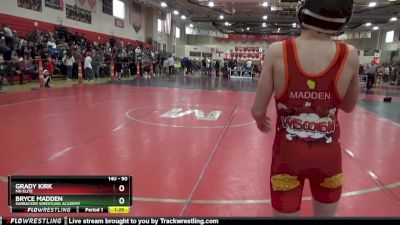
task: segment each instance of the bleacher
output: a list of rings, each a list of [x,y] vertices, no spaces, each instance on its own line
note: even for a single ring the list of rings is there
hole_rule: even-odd
[[[25,36],[27,33],[31,33],[35,28],[41,31],[54,31],[59,26],[56,22],[52,23],[48,23],[24,18],[6,14],[0,12],[0,21],[7,24],[14,30],[16,30],[19,36]],[[95,40],[103,42],[109,40],[110,36],[105,34],[79,29],[71,27],[66,27],[70,33],[74,35],[77,33],[80,35],[85,35],[89,41],[95,41]],[[131,40],[123,38],[115,37],[116,41],[121,42],[119,41],[124,41],[124,43],[129,43],[134,46],[136,46],[141,43],[144,47],[148,47],[150,45],[147,43],[143,43],[135,40]],[[37,26],[34,25],[37,24]]]

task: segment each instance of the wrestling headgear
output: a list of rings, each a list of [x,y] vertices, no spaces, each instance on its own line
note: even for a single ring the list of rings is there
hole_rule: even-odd
[[[350,20],[353,12],[354,2],[353,0],[300,0],[299,2],[297,14],[300,26],[322,33],[331,34],[337,34],[341,32]]]

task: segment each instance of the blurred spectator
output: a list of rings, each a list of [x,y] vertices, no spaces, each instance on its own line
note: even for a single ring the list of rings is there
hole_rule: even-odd
[[[219,77],[220,67],[221,67],[220,62],[218,59],[215,64],[216,76]]]
[[[101,56],[99,51],[97,51],[93,50],[92,64],[94,77],[95,78],[99,79],[100,77],[100,66],[103,62],[103,56]]]
[[[44,75],[44,79],[45,87],[50,88],[50,82],[52,81],[51,79],[51,75],[48,70],[44,70],[43,75]]]
[[[86,56],[84,61],[85,77],[88,80],[94,79],[93,78],[92,74],[93,76],[92,63],[92,59],[89,52],[88,52]]]
[[[84,34],[57,33],[58,31],[53,32],[34,29],[31,33],[27,33],[25,37],[18,36],[8,25],[3,24],[0,34],[2,34],[0,49],[3,53],[2,73],[11,85],[13,82],[13,77],[17,71],[22,71],[25,75],[30,74],[32,79],[38,79],[38,56],[43,60],[43,65],[50,77],[60,71],[67,79],[78,78],[78,63],[82,63],[81,64],[87,74],[86,78],[91,79],[93,73],[96,78],[100,77],[100,74],[111,75],[111,62],[113,61],[120,74],[132,75],[137,73],[136,63],[139,63],[140,67],[139,74],[145,69],[149,73],[152,63],[158,64],[156,57],[165,58],[166,53],[163,55],[157,55],[150,49],[143,48],[141,44],[133,46],[129,43],[125,45],[121,42],[115,42],[112,48],[109,42],[101,43],[99,38],[93,43],[87,40]],[[172,70],[175,62],[172,57],[171,68]],[[18,63],[20,58],[28,61]],[[94,52],[92,56],[86,53]],[[82,55],[90,56],[85,58]],[[120,63],[120,70],[118,63]]]
[[[73,66],[75,62],[75,60],[73,56],[71,51],[68,51],[66,55],[63,57],[62,61],[65,66],[66,66],[67,72],[67,79],[72,79],[72,74]]]

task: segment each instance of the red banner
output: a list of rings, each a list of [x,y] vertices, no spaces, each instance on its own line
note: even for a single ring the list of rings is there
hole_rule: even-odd
[[[237,41],[265,41],[270,42],[281,41],[289,38],[291,36],[279,35],[250,35],[234,34],[230,34],[229,33],[228,38],[217,38],[218,40]],[[245,50],[242,48],[238,48],[236,51]]]
[[[241,47],[235,46],[235,52],[250,53],[259,53],[259,52],[261,48],[259,47]]]
[[[230,59],[247,60],[249,58],[253,59],[253,60],[257,59],[264,60],[265,56],[264,54],[260,54],[256,53],[252,54],[238,53],[232,53],[230,54],[225,54],[224,58],[226,59]]]

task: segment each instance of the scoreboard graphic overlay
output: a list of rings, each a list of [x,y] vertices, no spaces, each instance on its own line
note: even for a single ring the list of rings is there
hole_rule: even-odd
[[[8,204],[12,213],[119,213],[129,213],[132,202],[132,176],[8,176],[9,185]]]

